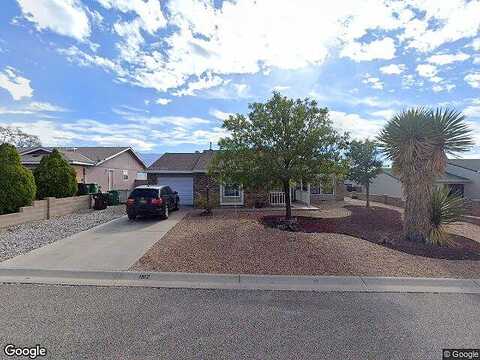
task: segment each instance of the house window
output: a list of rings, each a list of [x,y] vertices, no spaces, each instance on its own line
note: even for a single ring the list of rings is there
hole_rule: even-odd
[[[223,196],[226,197],[240,197],[240,186],[237,184],[225,184],[223,187]]]
[[[129,179],[128,170],[123,170],[123,180],[126,181]]]

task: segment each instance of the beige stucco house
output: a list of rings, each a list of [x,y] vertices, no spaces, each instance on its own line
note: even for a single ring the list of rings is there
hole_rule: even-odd
[[[136,180],[145,173],[146,166],[138,154],[130,147],[57,147],[63,157],[75,168],[78,183],[96,183],[100,185],[102,191],[117,190],[129,190],[133,188]],[[20,151],[21,159],[23,165],[33,170],[40,162],[42,158],[52,152],[53,147],[36,147]]]

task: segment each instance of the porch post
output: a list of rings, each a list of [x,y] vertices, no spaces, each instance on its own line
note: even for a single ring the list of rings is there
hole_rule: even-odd
[[[308,183],[307,186],[307,190],[308,194],[307,199],[307,205],[310,206],[311,202],[311,198],[310,183]]]

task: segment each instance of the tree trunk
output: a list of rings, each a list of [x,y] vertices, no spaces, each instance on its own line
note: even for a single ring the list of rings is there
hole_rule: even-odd
[[[291,206],[290,189],[290,185],[289,181],[283,181],[283,185],[285,197],[285,201],[286,213],[285,218],[286,220],[290,220],[291,218]]]
[[[370,195],[370,191],[369,184],[366,184],[366,208],[369,208],[370,206],[370,201],[369,197]]]
[[[405,203],[404,222],[404,232],[406,240],[421,242],[425,242],[428,238],[431,228],[431,203],[433,188],[433,181],[426,181],[423,178],[423,181],[414,181],[404,184]]]

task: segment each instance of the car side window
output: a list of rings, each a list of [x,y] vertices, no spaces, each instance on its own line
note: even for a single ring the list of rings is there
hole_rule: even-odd
[[[166,187],[167,194],[171,194],[172,192],[171,188],[170,187]]]
[[[163,196],[167,194],[166,189],[167,188],[162,188],[160,194],[161,195]]]

